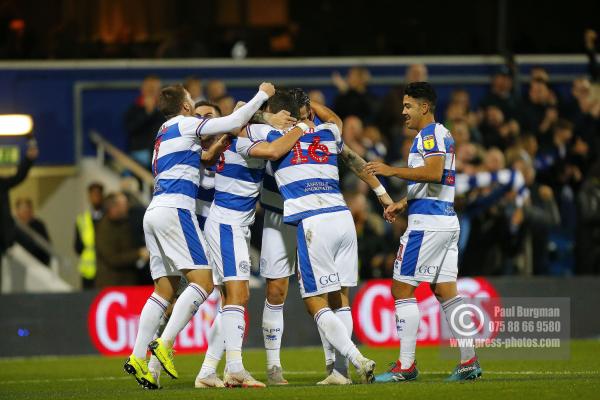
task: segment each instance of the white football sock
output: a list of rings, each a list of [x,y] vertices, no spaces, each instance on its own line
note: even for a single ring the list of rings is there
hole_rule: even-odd
[[[353,327],[353,323],[351,309],[350,307],[343,307],[335,311],[335,315],[341,320],[345,327],[349,337],[352,338]],[[348,377],[348,372],[349,360],[336,350],[335,357],[334,369],[346,377]]]
[[[225,341],[222,326],[222,310],[219,310],[216,316],[208,336],[208,346],[203,363],[198,375],[199,378],[204,378],[216,372],[216,370],[225,350]]]
[[[162,318],[170,303],[155,293],[152,293],[144,306],[140,315],[138,331],[133,350],[133,354],[137,357],[145,360],[148,346],[154,337],[159,326]]]
[[[321,340],[325,358],[325,362],[326,366],[334,364],[335,360],[335,350],[332,344],[328,341],[326,336],[320,326],[318,326],[318,330]]]
[[[360,361],[364,359],[362,355],[351,340],[343,323],[331,310],[332,309],[326,307],[318,311],[314,316],[315,321],[333,347],[350,360],[356,368],[360,368]]]
[[[222,326],[225,339],[226,357],[226,367],[229,372],[234,373],[240,372],[244,370],[242,359],[242,347],[245,329],[244,308],[243,306],[235,305],[228,305],[223,307],[222,312]]]
[[[283,304],[277,305],[272,305],[267,301],[265,301],[263,312],[262,326],[267,362],[267,370],[274,366],[281,367],[280,356],[280,351],[283,331],[284,327],[283,310]]]
[[[410,368],[414,361],[418,329],[420,318],[418,306],[415,298],[402,299],[395,300],[395,305],[396,325],[398,336],[400,340],[400,352],[399,359],[401,363],[401,368],[406,369]]]
[[[451,319],[452,311],[461,305],[465,305],[463,298],[459,296],[453,298],[441,303],[442,308],[449,326],[455,339],[464,339],[465,337],[455,330],[457,329]],[[461,357],[461,364],[468,361],[475,357],[475,350],[473,346],[466,345],[465,341],[458,341]],[[472,324],[471,315],[465,313],[463,321],[466,325]]]
[[[187,324],[198,310],[200,306],[208,297],[208,295],[204,289],[195,283],[189,283],[187,287],[178,298],[173,308],[173,311],[161,337],[165,342],[173,343],[176,337],[179,333]]]

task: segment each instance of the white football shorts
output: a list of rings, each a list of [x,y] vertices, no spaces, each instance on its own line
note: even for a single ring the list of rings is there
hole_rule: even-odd
[[[146,245],[150,255],[150,267],[151,275],[154,280],[166,276],[180,275],[179,270],[188,269],[211,269],[206,252],[206,244],[204,236],[199,227],[195,214],[189,210],[169,207],[155,207],[146,211],[143,222]]]
[[[458,242],[460,231],[429,231],[407,230],[401,238],[396,260],[395,259],[393,279],[399,281],[407,283],[414,286],[418,286],[420,282],[439,283],[456,281],[458,269]]]
[[[249,251],[250,247],[250,230],[248,226],[231,225],[219,223],[209,216],[204,229],[210,259],[213,264],[213,281],[215,285],[222,285],[224,281],[237,280],[249,280],[251,267]]]

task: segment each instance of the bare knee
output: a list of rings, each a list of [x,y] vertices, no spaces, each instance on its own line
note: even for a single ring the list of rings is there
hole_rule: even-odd
[[[245,307],[247,306],[249,298],[249,288],[248,281],[230,281],[225,283],[227,296],[226,298],[225,305],[237,305]]]
[[[400,299],[405,299],[414,297],[415,287],[407,283],[393,280],[391,291],[393,298],[397,300]]]
[[[280,279],[267,279],[266,292],[266,298],[268,303],[275,305],[283,304],[286,300],[288,287],[288,278],[284,278]]]

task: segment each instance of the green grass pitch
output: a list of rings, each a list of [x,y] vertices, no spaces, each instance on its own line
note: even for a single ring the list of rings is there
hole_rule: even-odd
[[[449,399],[470,398],[493,399],[540,399],[600,398],[600,340],[572,341],[570,360],[557,361],[523,360],[519,361],[481,360],[485,376],[476,382],[458,383],[447,383],[443,381],[456,363],[451,360],[441,359],[439,349],[434,347],[419,348],[416,354],[421,374],[416,382],[335,387],[316,387],[314,383],[324,377],[323,355],[320,348],[300,348],[282,349],[282,360],[290,385],[286,387],[274,387],[263,389],[194,389],[193,382],[202,360],[202,355],[176,355],[176,364],[181,378],[173,381],[164,374],[160,381],[164,388],[156,391],[144,391],[121,369],[124,359],[95,356],[0,359],[0,399],[122,399],[126,400],[149,399],[295,399],[308,400],[353,399]],[[252,349],[244,352],[244,364],[258,379],[265,380],[264,351]],[[377,372],[385,371],[388,363],[397,357],[397,349],[383,349],[363,348],[363,353],[378,362]]]

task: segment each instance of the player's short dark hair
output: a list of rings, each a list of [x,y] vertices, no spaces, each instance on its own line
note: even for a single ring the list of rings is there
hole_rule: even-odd
[[[404,94],[408,96],[419,100],[426,101],[430,106],[432,113],[435,109],[437,98],[436,92],[431,85],[427,82],[412,82],[405,87]]]
[[[288,92],[290,91],[277,90],[274,95],[270,97],[268,101],[268,105],[270,112],[275,113],[284,110],[290,112],[291,116],[298,119],[300,118],[300,107],[293,96]]]
[[[212,102],[205,100],[200,100],[195,103],[194,108],[205,106],[214,108],[217,112],[219,116],[222,116],[222,112],[220,107],[216,104]]]
[[[298,105],[299,109],[305,106],[309,108],[311,103],[309,95],[301,88],[291,88],[293,89],[289,89],[289,93],[293,96]]]
[[[175,84],[177,85],[172,85],[162,88],[158,101],[158,108],[161,113],[167,118],[171,118],[179,114],[183,106],[185,100],[186,94],[186,89],[180,84]]]

